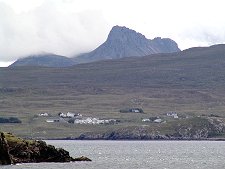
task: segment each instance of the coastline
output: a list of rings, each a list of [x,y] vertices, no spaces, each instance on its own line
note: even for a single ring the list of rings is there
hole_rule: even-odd
[[[175,139],[87,139],[71,138],[49,138],[47,139],[43,139],[44,141],[47,140],[45,141],[54,140],[61,140],[82,141],[225,141],[225,138],[213,138],[191,139],[177,139],[179,138]]]

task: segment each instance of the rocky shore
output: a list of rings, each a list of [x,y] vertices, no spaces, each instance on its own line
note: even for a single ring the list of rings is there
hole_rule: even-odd
[[[224,140],[224,138],[220,136],[225,132],[225,124],[221,121],[219,119],[213,118],[215,119],[209,118],[191,118],[193,119],[189,119],[182,121],[180,119],[179,123],[175,123],[171,125],[163,126],[169,131],[151,130],[151,127],[147,126],[142,126],[130,127],[122,128],[117,130],[111,131],[104,133],[84,133],[79,136],[80,137],[74,138],[70,138],[72,139],[83,140]]]
[[[15,136],[10,133],[6,133],[0,132],[0,165],[7,165],[19,163],[30,163],[51,162],[61,162],[82,161],[92,161],[88,158],[83,156],[82,157],[74,158],[69,155],[69,152],[61,148],[55,148],[55,147],[51,145],[47,145],[46,142],[42,141],[30,140],[26,140],[19,138]]]

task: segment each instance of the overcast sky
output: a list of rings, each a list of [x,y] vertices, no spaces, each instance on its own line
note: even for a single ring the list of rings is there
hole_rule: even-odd
[[[224,8],[225,4],[224,0],[0,0],[0,66],[5,66],[19,58],[27,55],[42,52],[48,52],[66,56],[72,56],[79,53],[93,50],[106,40],[108,34],[113,25],[125,26],[143,34],[150,39],[157,37],[167,37],[176,41],[181,49],[184,49],[195,46],[207,46],[213,44],[225,42],[225,12]]]

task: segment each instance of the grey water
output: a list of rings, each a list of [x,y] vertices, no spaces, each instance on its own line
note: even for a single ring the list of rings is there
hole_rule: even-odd
[[[13,169],[37,169],[41,168],[52,169],[58,168],[71,169],[137,169],[225,169],[225,141],[89,141],[55,140],[48,140],[47,143],[65,149],[70,152],[70,155],[74,157],[86,156],[92,159],[92,162],[82,162],[60,163],[53,163],[23,164],[0,167],[4,169],[8,168]]]

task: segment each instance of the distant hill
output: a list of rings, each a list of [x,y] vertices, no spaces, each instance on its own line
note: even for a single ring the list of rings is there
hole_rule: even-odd
[[[147,39],[144,35],[135,31],[125,27],[115,26],[114,26],[110,32],[106,41],[96,49],[89,53],[82,54],[74,58],[74,61],[78,63],[85,63],[102,60],[111,59],[116,59],[125,57],[136,56],[143,56],[158,53],[171,53],[180,51],[176,42],[172,40],[167,38],[163,39],[159,37],[152,40]]]
[[[10,67],[21,66],[35,66],[52,67],[66,67],[74,65],[73,61],[71,59],[64,56],[57,55],[47,53],[49,54],[43,54],[33,55],[23,58],[17,60],[17,61],[10,65]]]
[[[127,88],[134,87],[159,87],[180,88],[184,87],[188,88],[209,87],[224,87],[225,81],[225,45],[216,45],[211,47],[193,48],[176,53],[164,54],[155,54],[143,57],[130,57],[118,59],[101,61],[77,65],[66,69],[49,68],[37,69],[24,68],[20,68],[17,73],[17,69],[10,69],[10,72],[6,69],[1,70],[2,79],[0,75],[1,86],[10,86],[10,83],[14,88],[15,84],[23,86],[44,86],[49,85],[49,87],[58,85],[58,82],[63,82],[64,86],[71,86],[82,87],[86,85],[95,86],[118,86]],[[29,78],[31,73],[39,78],[38,83]],[[14,72],[14,74],[10,73]]]

